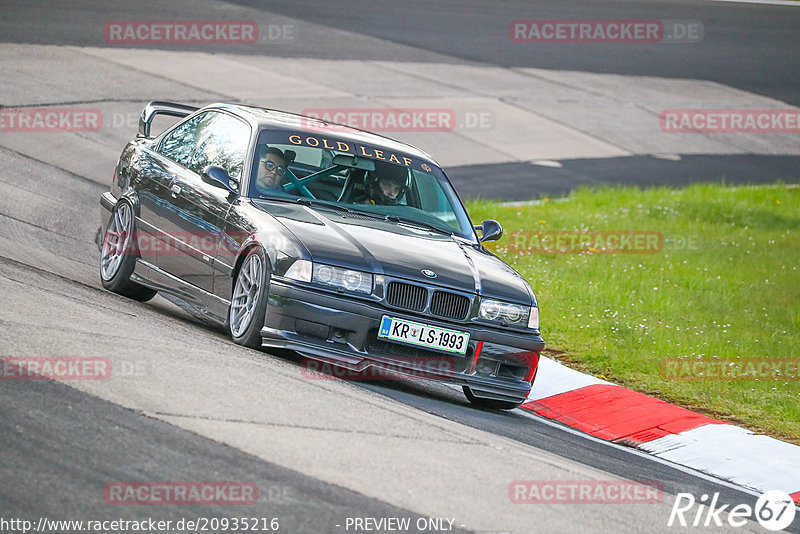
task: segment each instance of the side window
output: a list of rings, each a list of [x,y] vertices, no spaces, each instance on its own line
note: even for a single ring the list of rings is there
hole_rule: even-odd
[[[217,165],[227,170],[232,178],[239,179],[241,174],[250,137],[250,129],[247,124],[227,114],[216,112],[205,112],[194,117],[168,133],[163,139],[158,150],[163,155],[192,170],[199,173],[208,165]]]
[[[215,165],[224,168],[233,179],[240,179],[247,149],[250,139],[250,129],[247,124],[229,115],[221,113],[211,113],[211,118],[207,123],[201,120],[201,127],[200,140],[188,166],[193,172],[200,173],[207,165]]]
[[[198,115],[185,122],[167,134],[162,140],[158,152],[165,156],[182,165],[188,167],[191,161],[192,155],[198,143],[205,126],[211,117],[211,113],[207,112]]]

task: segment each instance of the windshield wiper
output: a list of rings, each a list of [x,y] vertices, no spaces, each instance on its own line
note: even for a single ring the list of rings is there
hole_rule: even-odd
[[[260,194],[257,200],[265,200],[283,202],[287,202],[294,203],[295,201],[294,197],[290,197],[279,195],[268,195]],[[251,197],[254,198],[256,197]]]
[[[388,221],[398,223],[400,222],[429,229],[443,234],[452,236],[454,231],[445,229],[433,224],[407,217],[392,215],[387,215],[383,218]]]
[[[354,211],[349,208],[338,204],[336,204],[325,201],[315,199],[311,199],[306,197],[299,197],[294,201],[298,204],[309,206],[328,208],[334,210],[349,213]]]
[[[260,200],[267,200],[292,203],[308,206],[329,208],[333,210],[350,213],[354,211],[344,206],[343,206],[305,197],[290,197],[275,195],[276,196],[260,195]]]
[[[454,232],[451,230],[445,229],[436,225],[408,217],[393,215],[389,214],[383,215],[367,211],[357,210],[338,204],[316,199],[312,199],[305,197],[299,197],[294,200],[297,204],[308,206],[325,208],[349,214],[355,214],[379,220],[383,220],[395,223],[404,223],[428,229],[446,235],[452,236]]]
[[[342,205],[314,199],[310,199],[305,197],[298,197],[295,202],[303,205],[328,208],[345,213],[361,215],[378,220],[386,220],[386,217],[382,215],[366,211],[356,210]]]

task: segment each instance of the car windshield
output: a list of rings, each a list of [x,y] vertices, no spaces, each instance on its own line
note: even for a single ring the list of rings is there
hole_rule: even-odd
[[[318,207],[329,206],[333,209],[344,209],[408,224],[416,224],[427,229],[456,235],[472,240],[474,235],[468,216],[443,171],[431,162],[402,151],[402,147],[376,146],[328,135],[270,130],[263,130],[259,134],[248,194],[251,198],[274,199],[292,199]]]

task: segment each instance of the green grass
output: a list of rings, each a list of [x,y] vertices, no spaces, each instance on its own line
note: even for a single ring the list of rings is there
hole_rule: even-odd
[[[563,199],[543,199],[533,204],[513,206],[478,199],[466,203],[472,220],[499,219],[506,233],[492,248],[530,282],[539,299],[542,332],[551,356],[583,371],[716,417],[800,444],[800,379],[707,380],[677,380],[664,378],[659,370],[664,359],[680,359],[686,362],[744,358],[800,360],[800,187],[783,185],[736,187],[694,185],[681,190],[621,188],[582,189]],[[538,230],[561,231],[568,235],[576,230],[659,231],[664,237],[663,249],[655,253],[599,253],[596,249],[575,253],[539,253],[513,247],[512,233]]]

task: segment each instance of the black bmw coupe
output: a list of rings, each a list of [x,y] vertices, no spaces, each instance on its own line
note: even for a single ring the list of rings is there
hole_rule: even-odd
[[[481,242],[499,239],[503,229],[491,219],[474,226],[445,173],[431,157],[417,148],[382,136],[296,114],[239,105],[216,104],[199,108],[165,102],[151,102],[141,113],[138,135],[123,149],[109,191],[101,195],[101,281],[106,289],[144,302],[160,291],[179,298],[209,320],[225,326],[236,343],[255,348],[272,347],[294,350],[311,359],[360,372],[373,367],[460,384],[470,402],[490,408],[509,409],[519,406],[531,391],[544,342],[539,331],[538,302],[528,282],[485,248]],[[181,119],[160,135],[150,136],[152,119],[161,113]]]

